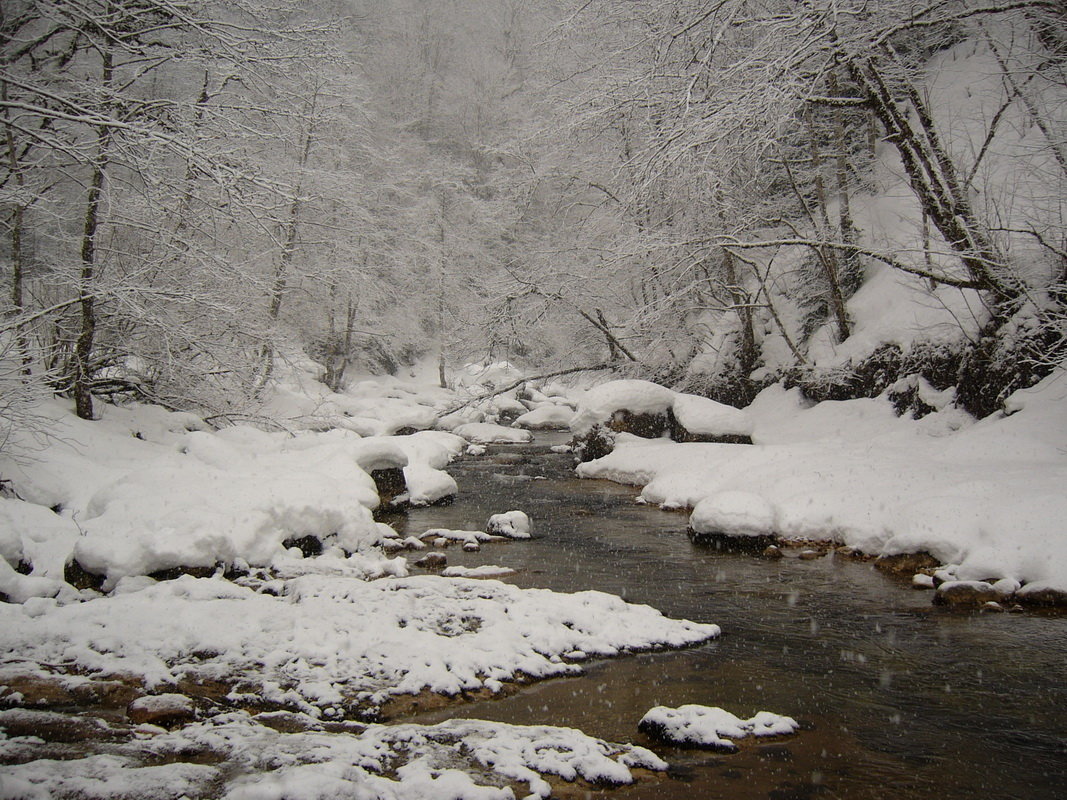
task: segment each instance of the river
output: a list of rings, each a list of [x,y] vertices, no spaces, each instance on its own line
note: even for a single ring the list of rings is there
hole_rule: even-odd
[[[452,717],[572,726],[604,739],[648,745],[673,765],[666,779],[591,795],[622,798],[963,798],[1060,798],[1067,778],[1067,617],[1060,615],[967,613],[931,606],[931,595],[874,569],[870,564],[836,556],[766,560],[692,544],[685,534],[686,515],[635,504],[635,488],[574,478],[571,456],[551,453],[548,446],[566,440],[562,434],[541,434],[531,446],[493,446],[488,456],[463,458],[449,467],[461,490],[453,505],[412,510],[393,523],[415,534],[432,527],[482,530],[489,514],[521,508],[535,521],[535,539],[487,546],[473,554],[449,547],[449,564],[498,564],[519,570],[508,582],[562,591],[601,590],[656,607],[669,615],[722,625],[722,639],[693,649],[626,656],[587,664],[584,676],[535,684],[507,698],[454,706],[408,720],[429,723]],[[636,730],[637,721],[652,705],[718,705],[744,718],[762,709],[795,717],[804,727],[798,734],[726,755],[654,745]]]

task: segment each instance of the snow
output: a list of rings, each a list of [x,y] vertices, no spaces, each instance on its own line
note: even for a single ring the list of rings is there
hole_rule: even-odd
[[[672,407],[676,419],[689,433],[700,435],[718,435],[751,436],[753,424],[748,414],[744,411],[700,396],[688,394],[679,394],[675,397]]]
[[[664,618],[658,611],[597,592],[570,594],[519,588],[494,581],[453,579],[430,576],[362,581],[347,575],[310,574],[268,581],[273,594],[260,593],[258,580],[241,585],[219,578],[196,579],[189,576],[83,602],[37,609],[8,605],[0,616],[0,640],[23,659],[66,667],[87,674],[132,676],[152,690],[175,686],[184,676],[239,680],[241,694],[318,715],[339,702],[372,709],[394,696],[427,690],[451,695],[524,675],[535,678],[576,673],[579,668],[558,662],[559,655],[577,649],[602,657],[626,651],[696,643],[719,635],[717,626]]]
[[[566,405],[544,404],[518,417],[513,423],[515,427],[539,430],[550,429],[567,429],[574,416],[575,411]]]
[[[476,567],[470,567],[456,566],[446,567],[441,573],[443,577],[475,578],[494,577],[500,577],[516,573],[515,570],[507,567],[486,564]]]
[[[775,529],[776,517],[774,509],[768,502],[758,495],[743,491],[727,491],[705,497],[696,504],[690,517],[690,528],[697,533],[716,533],[732,536],[755,536],[772,535]]]
[[[447,473],[423,464],[416,464],[404,468],[405,479],[408,489],[408,501],[415,506],[423,506],[432,504],[458,493],[458,487],[455,480]]]
[[[491,515],[487,524],[487,531],[491,534],[499,535],[514,539],[530,539],[532,526],[530,518],[525,512],[518,510],[514,510],[503,513]]]
[[[1011,411],[977,422],[951,407],[917,421],[896,416],[885,398],[809,404],[796,391],[774,386],[762,392],[748,410],[754,420],[753,445],[683,444],[619,436],[613,454],[578,466],[578,475],[642,486],[641,499],[667,507],[694,507],[693,529],[725,524],[797,539],[828,539],[873,554],[895,554],[926,550],[945,563],[957,563],[959,580],[994,580],[1007,577],[1023,583],[1061,579],[1067,559],[1067,496],[1062,490],[1067,473],[1067,375],[1059,370],[1034,388],[1014,393],[1005,406]]]
[[[759,712],[749,719],[742,719],[722,708],[690,704],[674,708],[658,706],[648,711],[639,723],[639,728],[658,738],[674,743],[736,752],[737,748],[732,740],[750,736],[763,737],[793,734],[800,726],[793,718],[764,711]]]
[[[672,407],[676,393],[670,389],[648,381],[640,380],[616,380],[601,384],[589,390],[580,398],[578,408],[570,424],[571,431],[577,436],[586,435],[595,425],[606,423],[617,410],[627,410],[634,414],[664,414]]]
[[[632,768],[664,771],[668,765],[648,750],[634,745],[609,743],[564,727],[524,726],[458,719],[434,725],[373,725],[336,735],[316,730],[284,734],[265,726],[244,712],[232,712],[171,732],[156,731],[114,748],[120,755],[95,756],[75,761],[39,760],[6,768],[3,797],[52,798],[143,798],[175,800],[183,796],[213,796],[231,800],[317,800],[340,797],[373,800],[460,800],[514,800],[513,784],[529,798],[548,798],[552,790],[546,776],[601,785],[632,784]],[[224,759],[227,769],[208,765],[174,764],[144,767],[144,760],[163,760],[191,752],[205,752]]]
[[[454,433],[475,444],[502,443],[517,444],[532,441],[532,435],[529,431],[507,427],[490,423],[466,423],[453,428]]]

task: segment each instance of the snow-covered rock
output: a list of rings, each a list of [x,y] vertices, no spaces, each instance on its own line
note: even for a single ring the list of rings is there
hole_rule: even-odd
[[[519,444],[528,442],[532,440],[532,435],[529,431],[507,427],[490,423],[469,423],[460,425],[453,429],[454,433],[475,444],[502,443],[510,443]]]
[[[733,437],[740,439],[746,439],[751,436],[754,426],[752,419],[745,411],[697,395],[679,394],[674,399],[672,410],[675,418],[684,431],[678,438],[687,441],[699,441],[710,438],[714,439]]]
[[[690,518],[689,525],[693,532],[699,534],[719,534],[727,536],[742,537],[771,536],[775,533],[776,516],[774,507],[763,497],[754,493],[735,490],[717,493],[701,499],[694,508]]]
[[[529,516],[525,512],[518,510],[513,510],[504,513],[492,515],[487,522],[487,533],[503,536],[514,539],[530,539],[532,526]]]
[[[545,404],[518,417],[513,423],[515,427],[539,430],[558,430],[567,429],[575,413],[571,408],[561,405]]]
[[[648,381],[638,380],[616,380],[601,384],[591,389],[580,398],[578,408],[570,423],[570,430],[577,437],[586,436],[596,425],[607,426],[618,412],[627,412],[632,415],[664,415],[672,408],[676,394],[673,390]]]
[[[654,738],[686,746],[703,747],[730,752],[738,749],[732,740],[750,736],[763,737],[793,734],[800,726],[793,718],[764,711],[759,712],[749,719],[742,719],[721,708],[690,704],[674,708],[659,706],[653,708],[646,713],[637,727]]]
[[[516,573],[515,570],[507,567],[486,564],[476,567],[453,566],[445,568],[441,573],[443,577],[450,578],[483,578],[500,577]]]

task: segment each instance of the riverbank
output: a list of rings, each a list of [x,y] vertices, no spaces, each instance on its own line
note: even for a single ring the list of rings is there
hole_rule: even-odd
[[[696,533],[832,542],[876,557],[927,552],[960,581],[1016,581],[1042,603],[1067,601],[1067,527],[1067,497],[1061,489],[1067,480],[1067,379],[1061,371],[1030,390],[1018,391],[1006,402],[1006,411],[977,422],[949,405],[918,420],[897,416],[887,398],[810,404],[797,391],[770,387],[746,411],[754,424],[753,445],[681,443],[618,434],[613,453],[578,466],[581,477],[606,479],[640,487],[639,501],[670,509],[692,509],[690,526]]]

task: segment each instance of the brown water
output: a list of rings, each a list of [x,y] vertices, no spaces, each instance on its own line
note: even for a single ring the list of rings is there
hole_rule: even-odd
[[[400,525],[415,534],[431,527],[482,529],[488,514],[522,508],[535,520],[535,540],[486,546],[477,554],[448,549],[450,564],[500,564],[520,570],[509,582],[564,591],[598,589],[657,607],[669,615],[720,624],[725,634],[717,641],[689,650],[623,657],[587,664],[586,675],[537,684],[505,699],[468,704],[416,717],[422,723],[463,716],[516,723],[569,725],[601,738],[649,745],[673,765],[667,779],[614,790],[604,796],[635,798],[965,798],[1058,798],[1067,796],[1067,617],[963,613],[932,607],[929,596],[862,563],[840,558],[764,560],[693,545],[685,535],[686,516],[634,504],[635,489],[604,482],[575,480],[569,456],[548,453],[547,446],[562,439],[549,435],[532,446],[494,449],[488,457],[461,460],[448,468],[460,484],[460,495],[452,506],[411,511]],[[805,728],[798,735],[726,755],[656,746],[635,730],[638,719],[653,705],[715,704],[744,717],[762,709],[796,717]]]

